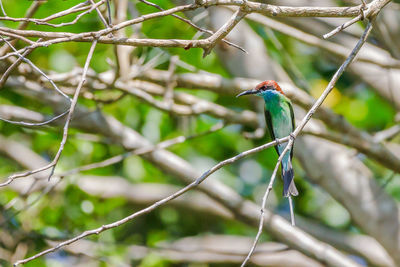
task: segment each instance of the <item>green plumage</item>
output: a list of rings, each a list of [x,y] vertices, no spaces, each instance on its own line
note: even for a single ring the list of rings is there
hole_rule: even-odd
[[[295,124],[293,109],[291,102],[286,96],[275,90],[266,90],[258,93],[257,95],[262,96],[265,102],[265,117],[269,132],[272,139],[279,139],[287,136],[291,134],[295,127],[294,122]],[[283,194],[286,198],[290,195],[298,195],[298,192],[293,181],[294,176],[291,161],[293,154],[293,149],[292,149],[286,153],[282,160],[281,166],[282,172],[282,176],[284,183],[284,190]],[[275,148],[279,156],[283,152],[288,142],[286,142],[275,146]]]

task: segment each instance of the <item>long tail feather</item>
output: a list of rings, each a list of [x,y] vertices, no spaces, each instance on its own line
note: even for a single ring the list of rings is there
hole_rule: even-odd
[[[291,222],[292,226],[295,226],[294,208],[293,205],[292,196],[290,196],[288,197],[289,201],[290,212]]]
[[[286,197],[292,196],[296,196],[298,195],[298,191],[295,185],[294,180],[294,174],[292,166],[290,159],[284,168],[284,165],[282,165],[282,176],[284,184],[283,196]]]

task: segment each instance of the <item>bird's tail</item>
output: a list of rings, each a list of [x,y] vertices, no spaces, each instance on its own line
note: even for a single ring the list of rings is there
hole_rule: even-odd
[[[293,169],[290,158],[288,158],[288,160],[282,163],[281,167],[282,171],[282,176],[284,185],[283,192],[283,196],[286,197],[292,196],[296,196],[298,195],[298,191],[295,185],[294,180],[294,174]]]

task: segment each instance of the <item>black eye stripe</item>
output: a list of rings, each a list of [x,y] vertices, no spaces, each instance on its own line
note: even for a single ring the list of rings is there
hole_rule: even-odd
[[[275,89],[271,86],[265,86],[265,85],[260,88],[261,91],[271,90]]]

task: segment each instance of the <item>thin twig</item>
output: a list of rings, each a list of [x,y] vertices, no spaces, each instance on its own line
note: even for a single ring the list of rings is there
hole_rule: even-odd
[[[279,50],[280,55],[283,56],[284,62],[283,66],[287,66],[294,76],[294,80],[298,82],[300,86],[298,87],[303,88],[308,92],[310,92],[310,86],[307,81],[306,79],[293,60],[291,55],[289,55],[288,50],[284,48],[284,47],[275,34],[270,28],[266,28],[266,33],[269,38],[276,49]]]
[[[213,31],[202,28],[198,26],[194,23],[188,19],[186,19],[178,15],[174,14],[170,15],[188,24],[197,30],[201,32],[206,33],[210,35],[213,35],[214,33]],[[229,45],[238,49],[247,54],[249,53],[244,49],[244,48],[225,39],[222,39],[223,42]],[[162,11],[165,10],[158,5],[153,3],[146,0],[138,0],[143,3],[152,6]]]
[[[51,173],[50,171],[49,180],[54,172],[54,169],[60,157],[66,143],[68,135],[69,125],[72,118],[72,115],[75,109],[79,95],[81,89],[85,80],[87,71],[89,67],[89,64],[94,52],[95,46],[96,48],[97,41],[94,41],[91,47],[87,58],[85,64],[80,83],[78,85],[71,103],[66,121],[64,125],[63,132],[63,137],[56,155],[52,162],[43,167],[33,170],[22,173],[12,175],[8,177],[6,181],[0,184],[0,188],[6,186],[12,182],[17,178],[25,177],[51,168]]]
[[[336,28],[332,31],[324,35],[323,36],[324,40],[332,36],[350,26],[358,21],[366,19],[373,20],[383,7],[387,5],[390,1],[391,0],[375,0],[373,1],[369,4],[368,5],[362,0],[362,4],[359,7],[359,14],[355,17],[349,21],[343,24]]]
[[[253,13],[246,16],[246,20],[251,20],[261,24],[267,27],[267,29],[272,29],[279,32],[292,37],[304,43],[311,45],[311,46],[320,48],[345,59],[351,51],[347,46],[322,39],[311,34],[305,32],[297,28],[268,17]],[[362,53],[357,56],[357,60],[378,65],[379,66],[387,68],[400,68],[400,61],[390,56],[384,57],[378,57],[371,55],[367,53]]]
[[[179,59],[179,56],[173,56],[171,57],[170,58],[170,62],[168,70],[169,78],[166,85],[166,89],[164,95],[164,101],[167,103],[168,107],[171,107],[173,103],[174,88],[176,87],[176,79],[175,74],[176,68],[176,64]]]
[[[111,10],[110,4],[110,0],[106,0],[107,7],[108,21],[108,25],[112,25]]]
[[[339,26],[330,32],[326,34],[323,35],[323,38],[326,39],[327,39],[338,33],[343,30],[357,22],[363,19],[364,15],[361,14],[352,19]]]
[[[107,22],[102,14],[99,9],[97,5],[96,7],[96,3],[92,0],[89,0],[92,6],[93,7],[95,8],[98,15],[98,16],[102,22],[103,24],[106,28],[110,28],[110,26]]]
[[[16,211],[15,211],[10,215],[3,221],[0,223],[0,227],[2,227],[7,223],[14,219],[17,215],[28,209],[32,207],[38,202],[47,194],[55,188],[62,180],[63,179],[59,179],[54,183],[49,183],[44,189],[40,191],[40,194],[33,199],[33,200],[29,198],[28,200],[29,202],[27,203],[21,208]],[[28,189],[23,195],[27,195],[33,188],[39,180],[40,179],[34,179],[32,183]],[[9,206],[8,209],[12,207],[12,205]],[[12,200],[17,199],[16,197]]]
[[[223,26],[211,36],[210,37],[206,39],[207,43],[205,47],[203,47],[204,50],[203,57],[207,56],[219,41],[226,37],[229,32],[248,14],[244,9],[240,8],[239,8]]]
[[[85,2],[77,4],[77,5],[72,7],[68,9],[51,15],[46,18],[38,19],[24,17],[22,18],[15,18],[6,16],[4,17],[0,17],[0,20],[4,20],[16,22],[30,22],[37,23],[49,21],[67,15],[77,12],[89,9],[90,7],[91,6],[87,6],[86,1]]]
[[[46,18],[41,19],[27,18],[18,18],[4,17],[0,17],[0,20],[4,20],[18,22],[32,22],[38,25],[44,25],[56,28],[74,24],[83,16],[87,14],[92,12],[95,8],[97,8],[105,2],[105,0],[101,0],[93,5],[87,6],[86,7],[86,2],[81,3],[66,10],[57,13],[50,16]],[[84,11],[76,16],[72,21],[68,22],[59,23],[59,24],[48,23],[48,21],[78,12],[81,12],[79,11]]]
[[[45,18],[41,19],[37,19],[37,21],[47,22],[55,19],[58,18],[78,12],[86,10],[91,8],[92,7],[88,5],[88,1],[84,1],[68,9],[51,15]],[[102,0],[97,3],[102,3],[105,1],[103,0]]]
[[[48,77],[41,69],[36,66],[33,62],[26,58],[17,51],[13,45],[9,42],[1,35],[0,36],[0,37],[3,41],[7,43],[7,44],[21,59],[22,60],[27,63],[38,72],[48,80],[52,85],[56,91],[66,98],[71,102],[72,101],[70,97],[60,90],[53,80]],[[34,48],[29,48],[26,50],[32,49]]]
[[[22,62],[22,58],[23,58],[30,54],[34,49],[28,49],[30,50],[26,50],[22,55],[22,57],[18,57],[7,69],[2,76],[0,80],[0,88],[2,88],[7,80],[12,71]]]
[[[30,40],[24,37],[17,34],[15,34],[3,31],[0,30],[0,34],[3,35],[10,37],[7,39],[18,39],[24,42],[25,42],[30,45],[34,45],[36,42]]]
[[[87,14],[91,13],[94,9],[98,10],[98,7],[103,4],[105,0],[101,0],[100,2],[94,3],[85,11],[77,15],[73,20],[69,22],[65,22],[57,24],[49,23],[45,21],[50,19],[36,20],[33,21],[33,22],[38,25],[44,25],[56,28],[72,25],[78,22],[80,18]],[[78,9],[69,9],[70,11],[69,13],[65,12],[66,13],[62,13],[63,16],[77,12]]]
[[[277,172],[284,156],[291,148],[293,144],[294,140],[294,138],[290,138],[289,141],[284,150],[279,157],[276,164],[266,191],[263,197],[262,201],[258,231],[255,238],[252,246],[248,254],[243,262],[242,261],[241,267],[243,267],[247,264],[251,257],[256,247],[264,226],[264,216],[266,204],[269,194],[273,187]]]
[[[361,0],[363,9],[367,8],[366,7],[366,3],[365,0]]]
[[[44,37],[52,40],[38,43],[25,48],[22,52],[26,49],[36,47],[47,46],[58,43],[75,41],[84,42],[91,42],[97,38],[99,43],[118,44],[122,45],[139,46],[172,47],[182,47],[188,49],[192,47],[199,47],[205,50],[204,55],[207,55],[219,40],[223,39],[244,15],[252,12],[264,14],[268,16],[299,17],[345,17],[359,15],[359,6],[353,7],[328,7],[324,8],[316,7],[295,7],[278,6],[267,4],[263,4],[247,1],[225,0],[202,0],[200,5],[197,3],[175,7],[167,10],[144,15],[140,17],[125,21],[106,29],[101,30],[94,32],[85,32],[76,34],[72,33],[29,31],[20,31],[2,27],[0,29],[4,31],[17,33],[23,36],[38,37]],[[141,23],[147,20],[165,16],[180,12],[195,10],[202,7],[216,6],[214,5],[236,6],[240,7],[241,12],[233,17],[213,35],[207,39],[197,40],[164,40],[142,39],[116,38],[105,37],[110,33],[135,24]],[[376,0],[370,4],[369,10],[374,14],[380,10],[390,0],[380,1]]]
[[[30,5],[28,9],[25,13],[24,17],[27,18],[31,18],[36,12],[43,2],[39,1],[33,1],[31,5]],[[11,48],[7,45],[3,45],[0,49],[0,55],[3,55],[7,53]],[[25,30],[27,27],[29,23],[25,21],[23,22],[18,24],[17,29],[18,30]],[[14,46],[17,40],[12,40],[10,43]]]
[[[97,40],[95,40],[90,48],[85,64],[82,75],[80,83],[78,85],[73,98],[66,121],[65,126],[64,124],[63,138],[61,142],[60,147],[53,161],[54,163],[52,167],[51,165],[51,172],[48,178],[48,180],[50,180],[52,175],[53,175],[55,167],[60,157],[67,139],[68,135],[68,131],[70,122],[72,119],[72,115],[76,107],[80,92],[81,89],[86,80],[86,76],[89,66],[91,60],[94,53],[95,48],[97,44]]]
[[[2,12],[5,17],[8,17],[6,13],[1,0],[0,1],[0,7]]]
[[[45,121],[41,122],[34,123],[30,122],[17,121],[7,120],[9,119],[0,118],[0,120],[5,122],[17,125],[26,126],[28,127],[41,126],[49,124],[63,117],[69,113],[69,108],[68,110],[60,114]]]
[[[87,41],[91,42],[96,39],[99,43],[103,43],[102,38],[113,40],[112,43],[118,44],[118,40],[130,40],[126,38],[113,38],[103,37],[113,32],[124,28],[128,26],[136,24],[141,23],[147,20],[165,16],[178,12],[194,10],[200,7],[197,5],[191,4],[189,5],[178,6],[167,10],[144,15],[140,17],[131,20],[125,21],[106,29],[100,30],[96,32],[85,32],[77,34],[70,33],[64,32],[65,33],[51,32],[27,31],[21,31],[4,27],[0,27],[0,30],[13,33],[19,34],[24,37],[27,32],[29,37],[33,37],[56,38],[43,42],[38,42],[33,45],[24,48],[17,52],[23,52],[28,49],[32,48],[41,47],[47,47],[51,45],[64,42],[77,41]],[[0,56],[0,60],[8,57],[10,53],[6,55],[1,57]],[[36,32],[40,36],[32,36]],[[198,41],[196,40],[190,40],[190,43]],[[189,43],[187,43],[182,47],[186,47]],[[150,45],[153,46],[160,46],[158,45]],[[143,40],[142,38],[137,40]]]
[[[398,124],[389,128],[376,133],[375,133],[373,137],[375,142],[382,142],[382,141],[394,138],[396,135],[400,134],[400,125]]]
[[[366,40],[372,29],[371,21],[369,21],[365,30],[354,48],[348,57],[335,73],[324,91],[308,112],[301,122],[299,126],[297,127],[293,133],[296,137],[300,133],[306,124],[311,118],[315,112],[321,105],[331,91],[334,87],[337,81],[343,73],[352,62]]]
[[[127,152],[123,154],[115,156],[99,162],[89,164],[75,168],[58,175],[58,176],[63,177],[78,173],[80,172],[98,168],[101,168],[115,164],[130,156],[135,155],[141,155],[153,152],[161,149],[165,149],[176,144],[179,144],[192,139],[204,136],[217,131],[225,127],[226,123],[220,122],[222,123],[215,124],[212,128],[207,131],[197,134],[189,136],[180,136],[170,139],[161,142],[155,145],[150,146],[136,149],[132,151]]]
[[[390,100],[395,109],[398,109],[398,105],[396,100],[395,102],[394,89],[392,75],[393,73],[393,77],[395,75],[391,68],[387,68],[387,73],[386,75],[387,79],[388,89],[390,97]]]

